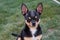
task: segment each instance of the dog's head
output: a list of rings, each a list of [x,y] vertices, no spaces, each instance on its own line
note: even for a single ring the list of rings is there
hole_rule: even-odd
[[[35,10],[29,10],[25,4],[23,3],[21,6],[21,10],[23,15],[25,19],[25,22],[28,26],[33,27],[38,26],[38,25],[40,21],[40,19],[39,19],[41,14],[43,10],[43,6],[42,3],[39,3],[36,8]]]

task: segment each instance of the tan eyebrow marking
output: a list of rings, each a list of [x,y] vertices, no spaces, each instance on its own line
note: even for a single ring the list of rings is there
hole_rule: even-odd
[[[28,18],[31,19],[31,17]]]
[[[34,17],[37,18],[37,16]]]

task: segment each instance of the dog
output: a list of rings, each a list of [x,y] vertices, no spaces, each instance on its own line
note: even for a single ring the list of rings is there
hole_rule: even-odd
[[[42,40],[42,31],[40,25],[39,26],[40,21],[40,17],[42,13],[43,9],[43,4],[42,3],[38,3],[38,4],[35,10],[29,10],[26,5],[27,4],[22,3],[21,7],[22,15],[24,16],[25,22],[25,26],[22,30],[20,34],[18,36],[16,35],[14,35],[18,37],[17,38],[17,40]]]

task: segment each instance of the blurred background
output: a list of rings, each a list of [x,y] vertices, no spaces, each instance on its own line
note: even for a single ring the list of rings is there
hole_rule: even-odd
[[[27,6],[29,9],[30,10],[31,10],[35,9],[37,4],[40,2],[44,3],[43,4],[43,12],[40,19],[41,19],[40,25],[42,29],[43,33],[43,38],[41,39],[46,40],[60,40],[60,5],[55,2],[56,1],[50,0],[0,0],[0,40],[16,40],[16,37],[12,36],[11,34],[12,32],[17,33],[19,34],[21,30],[24,26],[24,17],[22,15],[21,10],[20,6],[21,8],[21,3],[24,2]],[[59,1],[60,1],[60,0],[57,0]]]

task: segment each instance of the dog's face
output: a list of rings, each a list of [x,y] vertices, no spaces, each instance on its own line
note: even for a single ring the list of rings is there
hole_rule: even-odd
[[[43,9],[43,7],[42,3],[39,3],[36,8],[37,9],[29,11],[26,5],[24,4],[21,5],[21,10],[25,19],[25,22],[28,26],[33,27],[37,27],[40,21],[40,19],[39,19]]]

